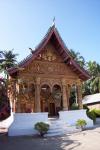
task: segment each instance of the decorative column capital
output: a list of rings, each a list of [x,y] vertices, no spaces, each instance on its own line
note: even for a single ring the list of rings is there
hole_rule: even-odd
[[[78,85],[76,86],[81,86],[82,84],[82,82],[79,78],[76,83]]]
[[[37,77],[36,80],[36,85],[40,85],[40,77]]]
[[[62,81],[62,85],[65,86],[66,86],[66,79],[63,78]]]

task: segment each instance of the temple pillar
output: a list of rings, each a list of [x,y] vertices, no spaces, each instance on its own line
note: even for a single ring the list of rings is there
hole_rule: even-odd
[[[16,87],[17,91],[17,101],[16,105],[17,103],[16,112],[19,112],[20,114],[21,110],[21,103],[20,105],[21,101],[20,93],[21,89],[21,85],[19,84],[17,84],[17,89]]]
[[[31,105],[31,111],[33,114],[34,110],[34,102],[32,102]]]
[[[16,100],[14,98],[12,105],[12,110],[15,114],[16,110]]]
[[[17,103],[17,108],[16,112],[19,113],[21,113],[21,107],[20,100],[18,100]]]
[[[35,91],[35,112],[41,112],[40,98],[40,78],[36,78]]]
[[[68,106],[67,93],[67,88],[65,80],[63,78],[62,83],[62,93],[63,105],[63,110],[68,110]]]
[[[77,100],[79,107],[79,109],[83,109],[82,100],[82,87],[83,86],[79,85],[77,87]]]
[[[70,109],[70,101],[69,103],[70,99],[70,95],[71,89],[71,85],[68,85],[67,91],[68,103],[68,109]]]

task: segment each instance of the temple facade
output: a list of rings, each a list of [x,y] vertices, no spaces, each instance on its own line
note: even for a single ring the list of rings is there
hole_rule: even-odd
[[[8,96],[12,103],[12,107],[14,112],[22,112],[20,113],[29,112],[48,112],[49,116],[53,116],[57,115],[60,110],[69,110],[70,108],[70,92],[72,87],[74,86],[76,90],[76,92],[77,102],[80,109],[82,109],[82,82],[85,81],[90,78],[90,77],[87,71],[80,67],[72,57],[69,50],[68,50],[58,32],[58,31],[54,25],[50,27],[47,33],[44,38],[36,48],[35,50],[32,50],[32,52],[29,56],[19,63],[18,67],[11,68],[8,70],[9,74],[9,79]]]

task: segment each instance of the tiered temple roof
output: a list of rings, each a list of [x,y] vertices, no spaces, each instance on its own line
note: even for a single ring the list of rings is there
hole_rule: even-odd
[[[43,51],[45,46],[47,45],[49,41],[51,41],[62,58],[64,63],[67,65],[71,66],[70,67],[73,71],[74,72],[79,76],[79,78],[83,80],[84,81],[90,78],[90,77],[89,73],[76,62],[72,57],[70,52],[63,41],[56,27],[55,26],[54,24],[52,27],[50,27],[47,33],[43,39],[35,49],[34,51],[22,61],[18,64],[18,67],[14,67],[9,69],[8,71],[10,75],[12,75],[17,72],[18,72],[20,67],[23,68],[27,66],[29,64]]]

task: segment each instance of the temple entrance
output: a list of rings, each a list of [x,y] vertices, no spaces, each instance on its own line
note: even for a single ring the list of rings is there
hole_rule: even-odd
[[[61,87],[59,85],[55,84],[52,89],[52,97],[55,105],[54,108],[55,112],[55,116],[59,115],[59,111],[62,110],[62,96]],[[53,107],[53,106],[52,105],[52,107]]]
[[[45,84],[43,85],[42,85],[40,94],[41,108],[41,112],[49,112],[49,101],[51,93],[51,89],[50,89],[49,85]]]
[[[50,116],[56,116],[55,103],[50,103],[49,106],[49,112]]]
[[[47,84],[43,85],[42,84],[41,91],[40,96],[41,94],[40,98],[41,96],[41,112],[48,112],[49,116],[57,116],[59,111],[62,109],[62,100],[61,96],[62,98],[61,94],[62,96],[61,91],[61,89],[59,85],[54,85],[52,89],[52,92],[51,90],[49,86],[50,85],[45,85]]]

